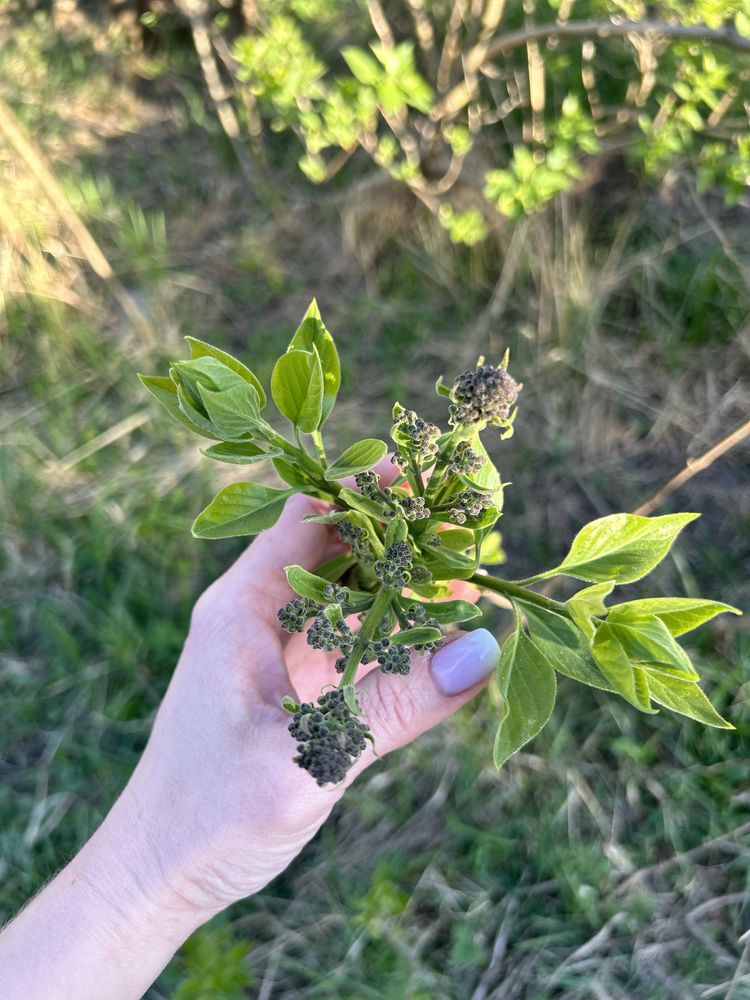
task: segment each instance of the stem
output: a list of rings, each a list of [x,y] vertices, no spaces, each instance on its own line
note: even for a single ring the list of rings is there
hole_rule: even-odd
[[[469,582],[481,589],[491,590],[513,600],[557,613],[569,618],[570,614],[566,604],[553,600],[519,585],[502,579],[479,573],[475,573],[469,578]]]
[[[382,586],[377,593],[374,601],[364,617],[353,648],[346,665],[339,687],[343,687],[352,683],[355,679],[356,671],[367,643],[374,633],[389,607],[393,599],[394,591]]]
[[[311,436],[317,452],[318,457],[324,468],[327,468],[329,464],[327,458],[324,446],[321,431],[313,431]]]

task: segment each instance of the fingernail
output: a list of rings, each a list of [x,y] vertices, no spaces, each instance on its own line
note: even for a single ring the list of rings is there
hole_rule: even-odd
[[[499,659],[500,647],[491,633],[485,629],[480,628],[466,634],[443,647],[432,658],[430,665],[434,681],[444,695],[453,695],[463,692],[488,676],[495,670]]]

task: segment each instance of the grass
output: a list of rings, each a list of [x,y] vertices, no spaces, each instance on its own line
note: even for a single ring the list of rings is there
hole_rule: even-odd
[[[458,252],[418,217],[375,233],[365,205],[347,216],[348,245],[342,244],[338,199],[318,199],[280,166],[289,193],[280,215],[247,194],[205,118],[188,62],[151,67],[146,97],[126,56],[84,38],[64,58],[46,21],[38,21],[33,40],[2,48],[1,80],[28,79],[28,92],[9,94],[122,279],[149,316],[148,330],[134,332],[87,270],[20,163],[0,153],[4,306],[0,321],[0,586],[5,597],[0,612],[0,918],[13,913],[96,827],[132,768],[181,646],[192,601],[242,545],[194,542],[186,529],[223,474],[203,463],[190,441],[150,406],[134,377],[179,352],[185,333],[212,339],[251,359],[263,378],[314,293],[341,346],[347,374],[337,424],[344,447],[360,428],[385,434],[392,393],[434,418],[442,415],[431,381],[511,345],[514,371],[526,384],[517,434],[501,454],[505,477],[513,480],[502,528],[513,574],[524,575],[557,557],[586,518],[635,505],[674,469],[740,421],[749,403],[746,211],[696,203],[687,178],[671,208],[660,205],[658,192],[642,192],[611,212],[603,195],[563,199],[546,215],[524,221],[480,251]],[[643,717],[612,699],[564,682],[552,725],[498,775],[488,762],[497,708],[491,691],[448,724],[364,775],[314,842],[275,883],[199,932],[149,993],[151,1000],[339,998],[343,1000],[516,1000],[750,997],[747,927],[750,835],[746,767],[750,746],[748,635],[740,623],[718,621],[688,643],[719,707],[738,726],[735,733],[708,731],[676,716]],[[749,479],[746,446],[690,482],[666,507],[705,512],[651,584],[748,606]],[[56,69],[53,93],[38,70],[40,60]],[[115,97],[129,110],[121,125],[112,120]],[[488,609],[499,631],[507,625],[500,612]]]

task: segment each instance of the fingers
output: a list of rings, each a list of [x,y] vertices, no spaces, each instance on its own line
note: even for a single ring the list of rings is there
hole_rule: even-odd
[[[481,690],[497,667],[500,649],[492,634],[483,628],[460,634],[428,658],[412,654],[412,670],[408,676],[386,675],[378,670],[367,675],[358,686],[358,699],[366,716],[375,740],[375,752],[380,756],[405,745],[451,715]],[[357,771],[373,761],[370,755]]]

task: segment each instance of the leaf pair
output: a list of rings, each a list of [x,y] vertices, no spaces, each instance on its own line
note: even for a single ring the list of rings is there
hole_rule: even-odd
[[[271,376],[271,390],[274,401],[280,412],[289,419],[300,432],[313,434],[318,431],[330,414],[335,402],[341,382],[340,362],[332,336],[323,324],[316,301],[312,301],[286,352],[277,362]]]

